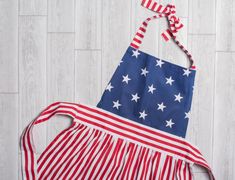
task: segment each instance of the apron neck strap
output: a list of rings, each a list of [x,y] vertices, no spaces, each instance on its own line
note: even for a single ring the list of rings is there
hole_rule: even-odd
[[[192,58],[192,56],[188,51],[179,41],[176,36],[178,32],[183,26],[183,24],[181,23],[179,18],[175,16],[176,11],[174,5],[169,4],[165,7],[158,3],[154,1],[150,0],[142,0],[142,1],[141,5],[146,8],[154,12],[158,13],[158,15],[153,16],[146,19],[142,24],[135,35],[130,45],[131,46],[136,49],[139,49],[140,46],[144,37],[149,21],[160,18],[164,17],[166,18],[168,22],[169,28],[162,33],[161,35],[165,41],[167,41],[172,38],[173,40],[179,47],[187,56],[190,62],[190,66],[191,70],[196,68],[194,65],[194,61]]]

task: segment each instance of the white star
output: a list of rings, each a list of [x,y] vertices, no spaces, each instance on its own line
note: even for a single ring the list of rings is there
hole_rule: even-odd
[[[167,107],[163,104],[163,102],[160,104],[158,104],[158,110],[161,110],[163,113],[164,109],[165,108]]]
[[[189,112],[185,112],[185,119],[189,119],[190,117],[190,110]]]
[[[140,114],[139,118],[141,118],[146,119],[144,118],[148,115],[145,113],[145,109],[143,112],[139,112]]]
[[[182,97],[183,98],[180,94],[180,92],[178,95],[174,95],[175,97],[175,101],[181,102]]]
[[[121,103],[120,105],[119,100],[115,101],[117,102],[113,101],[113,108],[119,109],[119,106],[121,106]]]
[[[161,59],[160,60],[156,60],[157,63],[156,66],[162,67],[162,66],[164,63]]]
[[[135,94],[136,95],[132,94],[131,93],[132,97],[131,101],[133,101],[137,102],[140,97],[139,97],[137,93]]]
[[[166,83],[167,84],[173,85],[172,84],[174,81],[171,76],[168,78],[165,79],[167,80]]]
[[[183,69],[184,73],[183,76],[187,75],[186,76],[188,77],[191,72],[191,71],[188,70],[190,69],[185,69],[187,70]]]
[[[110,93],[111,91],[111,89],[114,88],[111,84],[110,82],[106,88],[106,91],[107,89]]]
[[[153,95],[153,91],[157,89],[153,87],[153,83],[151,86],[148,86],[149,90],[148,88],[148,92],[151,92]]]
[[[126,76],[122,76],[123,78],[122,82],[126,82],[127,85],[128,83],[128,81],[131,80],[128,76],[128,73]]]
[[[124,62],[122,60],[120,61],[118,66],[122,65],[120,64]]]
[[[138,50],[132,50],[133,53],[132,56],[135,56],[137,59],[140,54]]]
[[[141,69],[142,73],[141,71],[141,75],[144,75],[146,78],[147,73],[148,73],[150,72],[146,70],[146,66],[144,69]]]
[[[166,119],[166,127],[170,126],[168,127],[172,128],[172,124],[173,125],[176,123],[172,122],[172,120],[171,118],[168,122]]]

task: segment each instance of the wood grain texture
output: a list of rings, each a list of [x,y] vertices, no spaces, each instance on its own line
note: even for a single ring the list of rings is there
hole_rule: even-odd
[[[131,17],[130,13],[131,5],[131,1],[121,0],[118,1],[114,0],[110,0],[108,1],[103,1],[102,5],[103,9],[102,38],[102,90],[106,87],[108,82],[113,74],[123,55],[130,44],[130,21]]]
[[[1,153],[0,160],[0,175],[1,179],[17,179],[18,177],[18,123],[18,95],[16,94],[10,94],[6,95],[0,94],[0,112],[1,116],[0,127],[0,155]]]
[[[234,142],[235,136],[235,120],[234,116],[235,108],[235,100],[234,102],[235,96],[234,92],[235,90],[235,53],[225,52],[217,52],[216,55],[216,70],[215,93],[215,108],[214,112],[215,116],[214,123],[214,143],[213,145],[214,149],[213,154],[214,158],[213,159],[213,167],[215,171],[217,179],[233,179],[235,176],[235,146]],[[224,62],[220,61],[223,60]]]
[[[76,51],[75,62],[76,66],[75,75],[76,80],[75,83],[75,100],[77,103],[81,103],[90,104],[96,106],[100,99],[101,95],[101,70],[102,72],[101,65],[101,51],[97,50],[96,51],[86,50],[78,50]]]
[[[24,16],[19,18],[19,107],[19,135],[21,135],[23,129],[39,114],[41,110],[45,108],[46,104],[46,17],[30,17]],[[36,140],[38,146],[37,148],[38,152],[42,152],[45,146],[46,132],[46,127],[41,125],[34,129]]]
[[[48,0],[48,32],[74,32],[74,11],[75,7],[74,6],[74,1],[76,0]]]
[[[57,101],[63,101],[74,102],[74,73],[75,69],[74,56],[74,33],[48,33],[47,50],[47,103],[50,104]],[[63,129],[68,126],[69,126],[70,122],[67,117],[56,116],[48,121],[47,126],[47,144],[52,141],[57,134]]]
[[[162,21],[166,21],[165,17],[160,19],[156,19],[152,21],[150,21],[144,38],[141,47],[140,45],[140,50],[141,50],[150,54],[154,54],[154,55],[158,56],[159,34],[159,30],[160,24]],[[132,0],[132,4],[131,8],[132,12],[131,17],[131,40],[134,38],[135,34],[140,26],[141,26],[143,21],[149,17],[151,17],[156,14],[155,13],[149,10],[145,10],[145,8],[141,6],[140,5],[139,1],[133,0]]]
[[[102,35],[101,37],[102,23],[102,0],[91,0],[87,1],[81,0],[76,0],[76,10],[75,31],[75,48],[78,49],[101,49],[101,43]],[[111,19],[111,15],[105,14],[108,15]]]
[[[17,43],[18,37],[17,38],[18,32],[18,12],[17,10],[18,6],[18,2],[13,0],[6,0],[4,1],[0,1],[0,92],[18,92],[18,82],[17,78],[18,74],[18,64],[17,60],[18,42]]]
[[[215,34],[215,18],[216,20],[215,12],[216,10],[215,9],[216,5],[215,0],[196,0],[198,1],[193,0],[189,0],[189,33],[194,34]]]
[[[217,3],[216,8],[216,33],[216,44],[217,48],[215,48],[219,51],[235,51],[235,25],[234,21],[235,17],[235,1],[233,0],[217,0],[216,3]]]
[[[19,0],[19,15],[47,15],[47,0]]]
[[[159,53],[158,57],[162,59],[166,60],[175,64],[185,67],[189,67],[189,62],[188,58],[185,54],[177,45],[173,40],[169,40],[167,43],[161,36],[160,38],[161,33],[165,31],[168,27],[167,26],[167,22],[164,18],[164,21],[159,22],[161,23],[159,33]],[[177,37],[180,42],[187,48],[188,38],[187,33],[188,35],[187,23],[187,19],[185,18],[181,18],[181,21],[184,25],[184,27],[177,33]]]
[[[195,64],[197,68],[196,77],[194,88],[194,95],[192,105],[191,114],[191,118],[190,118],[187,138],[193,143],[199,147],[203,154],[206,158],[209,164],[212,164],[213,140],[213,130],[214,108],[214,93],[213,95],[214,87],[214,82],[215,50],[215,35],[189,35],[189,48],[193,55],[195,60]]]
[[[96,105],[103,91],[142,21],[155,13],[142,7],[139,0],[91,0],[87,1],[81,0],[0,0],[0,112],[2,120],[0,122],[0,179],[22,179],[21,172],[21,159],[18,141],[23,129],[49,104],[55,101],[68,101]],[[197,66],[197,70],[191,114],[187,135],[187,139],[199,147],[213,169],[217,179],[229,180],[235,178],[235,146],[233,142],[235,138],[235,102],[234,94],[235,90],[235,25],[234,21],[235,13],[235,2],[231,0],[156,0],[164,5],[170,3],[176,5],[176,14],[184,24],[184,28],[179,31],[178,38],[188,49],[192,54]],[[172,42],[164,42],[160,35],[167,27],[165,18],[150,22],[143,44],[140,49],[150,54],[186,67],[188,62],[182,51]],[[55,116],[47,123],[36,126],[34,134],[38,156],[59,131],[69,126],[71,119]],[[209,179],[205,170],[195,165],[193,169],[195,180],[204,180]]]

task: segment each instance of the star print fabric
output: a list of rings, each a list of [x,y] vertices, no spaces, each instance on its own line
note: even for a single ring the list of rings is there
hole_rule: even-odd
[[[104,92],[100,101],[97,106],[101,108],[126,118],[151,127],[176,135],[181,137],[185,137],[189,118],[195,75],[195,70],[188,69],[160,59],[143,52],[130,47],[129,47],[123,57],[119,65],[113,75]]]

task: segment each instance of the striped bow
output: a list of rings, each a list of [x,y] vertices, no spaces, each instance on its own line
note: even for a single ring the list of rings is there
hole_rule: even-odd
[[[183,27],[183,24],[181,23],[179,18],[175,16],[176,12],[176,9],[174,5],[170,4],[169,4],[166,6],[165,7],[158,3],[154,1],[150,0],[142,0],[141,6],[145,7],[148,9],[149,9],[154,12],[158,13],[163,16],[166,16],[167,19],[169,24],[169,28],[162,33],[162,37],[166,40],[164,41],[168,41],[171,37],[175,39],[178,31],[180,29]]]

